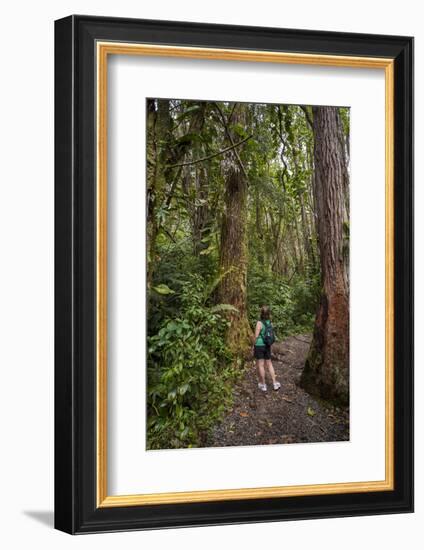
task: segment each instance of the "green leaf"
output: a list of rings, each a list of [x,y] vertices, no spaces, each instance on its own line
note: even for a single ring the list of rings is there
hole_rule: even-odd
[[[316,414],[314,410],[310,407],[308,407],[307,412],[308,415],[312,417]]]
[[[179,325],[174,321],[169,321],[166,326],[166,330],[169,332],[170,331],[177,331],[179,327]]]
[[[165,295],[174,294],[175,292],[174,290],[170,289],[167,285],[163,283],[151,288],[158,294]]]
[[[180,395],[184,395],[187,391],[189,388],[189,384],[184,384],[178,388],[178,391]]]

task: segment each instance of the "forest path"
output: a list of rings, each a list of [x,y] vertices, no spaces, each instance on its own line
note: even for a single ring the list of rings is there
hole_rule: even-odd
[[[309,333],[290,337],[272,346],[272,360],[277,379],[281,382],[280,391],[274,391],[267,372],[267,392],[260,391],[257,385],[258,380],[254,361],[249,362],[248,368],[234,391],[234,404],[232,410],[227,413],[222,422],[213,429],[205,446],[213,447],[277,444],[349,440],[349,410],[336,408],[309,395],[298,384],[312,337]]]

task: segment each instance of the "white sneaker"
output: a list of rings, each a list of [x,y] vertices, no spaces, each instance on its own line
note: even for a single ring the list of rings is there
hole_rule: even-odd
[[[277,391],[278,390],[281,388],[281,384],[279,382],[275,382],[273,385],[273,389]]]
[[[267,391],[267,387],[266,384],[258,383],[258,387],[261,391],[265,392]]]

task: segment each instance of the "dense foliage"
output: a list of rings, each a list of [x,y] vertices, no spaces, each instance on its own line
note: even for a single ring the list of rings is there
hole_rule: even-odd
[[[148,378],[149,382],[148,397],[150,413],[148,423],[149,434],[148,443],[149,448],[174,447],[199,445],[208,428],[217,420],[230,402],[232,383],[238,373],[230,364],[231,357],[224,342],[225,329],[228,323],[222,316],[222,312],[232,307],[227,305],[205,305],[205,281],[198,275],[189,275],[181,286],[178,314],[164,319],[157,333],[148,338]]]
[[[272,310],[273,324],[278,339],[280,340],[290,335],[312,331],[320,292],[320,282],[319,271],[310,270],[303,275],[294,277],[290,280],[286,277],[269,273],[264,273],[260,270],[253,269],[249,272],[248,283],[249,320],[253,328],[258,316],[258,311],[263,304],[269,304]]]

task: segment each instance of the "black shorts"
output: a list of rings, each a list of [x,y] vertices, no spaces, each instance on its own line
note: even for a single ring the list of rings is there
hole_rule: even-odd
[[[255,359],[261,359],[270,360],[271,358],[271,347],[267,346],[256,346],[255,344],[254,349],[254,355]]]

